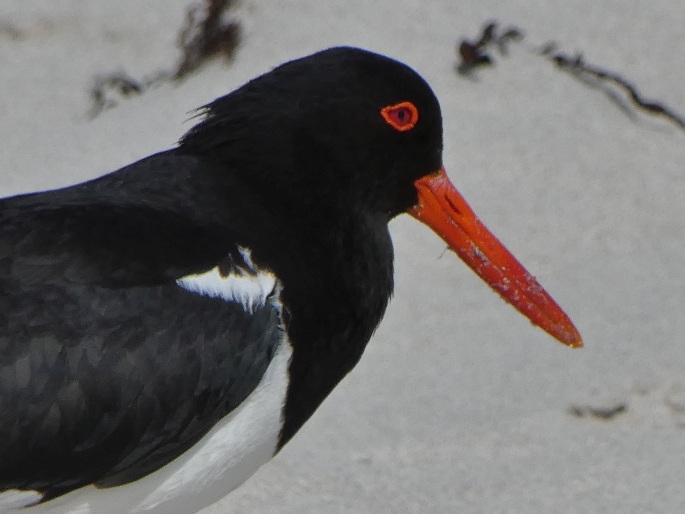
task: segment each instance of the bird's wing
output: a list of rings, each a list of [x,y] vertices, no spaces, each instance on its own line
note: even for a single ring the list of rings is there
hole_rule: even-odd
[[[136,169],[149,158],[99,180],[64,189],[21,196],[0,200],[0,277],[11,277],[26,283],[42,283],[63,282],[100,285],[116,287],[160,283],[213,265],[231,250],[231,233],[208,219],[197,219],[181,191],[175,191],[173,183],[167,185],[168,194],[160,187],[151,191],[135,186],[146,181],[145,176],[127,182],[115,180],[119,176],[135,176]],[[177,165],[172,157],[161,155],[159,165],[168,168]],[[146,193],[166,198],[145,198]],[[180,158],[190,169],[193,163]],[[162,176],[150,182],[162,182]]]
[[[214,424],[238,406],[258,384],[284,335],[278,300],[265,291],[261,302],[248,308],[225,295],[203,294],[202,288],[183,287],[177,279],[204,273],[228,259],[232,264],[237,244],[225,231],[173,208],[136,202],[124,188],[111,198],[96,194],[98,187],[77,188],[1,200],[0,205],[0,470],[0,490],[27,489],[43,492],[45,500],[91,483],[101,486],[114,486],[135,480],[170,462],[201,438]],[[177,163],[167,155],[160,157],[165,165],[194,166],[192,162]],[[223,277],[231,274],[231,266],[222,266]]]

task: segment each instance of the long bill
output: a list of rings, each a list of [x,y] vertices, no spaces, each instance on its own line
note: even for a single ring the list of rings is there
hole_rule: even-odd
[[[407,212],[432,228],[456,253],[481,278],[534,324],[540,327],[562,343],[575,348],[582,347],[582,338],[569,318],[534,278],[478,219],[464,199],[448,179],[445,171],[442,167],[437,173],[426,176],[415,182],[419,198],[418,204]]]

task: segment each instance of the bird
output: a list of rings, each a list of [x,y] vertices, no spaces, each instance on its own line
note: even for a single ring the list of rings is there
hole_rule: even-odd
[[[172,147],[98,178],[63,188],[0,199],[0,512],[51,513],[193,513],[218,500],[237,487],[282,449],[359,359],[385,311],[393,289],[393,249],[387,223],[406,212],[435,231],[471,269],[531,321],[568,346],[581,347],[582,339],[567,315],[476,216],[449,179],[442,161],[442,116],[438,100],[427,82],[409,66],[383,55],[353,47],[335,47],[287,62],[198,109],[198,122]]]

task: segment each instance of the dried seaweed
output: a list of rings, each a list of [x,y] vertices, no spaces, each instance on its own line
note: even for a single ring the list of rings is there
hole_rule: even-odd
[[[173,74],[173,78],[177,80],[194,71],[206,61],[216,56],[222,56],[230,60],[233,56],[240,42],[241,36],[241,26],[236,20],[226,20],[226,14],[234,4],[233,0],[205,0],[204,5],[198,5],[190,7],[186,14],[186,24],[179,37],[179,46],[182,51],[182,58],[176,70]]]
[[[665,118],[685,130],[685,118],[658,101],[647,101],[633,84],[619,74],[600,67],[588,65],[580,54],[570,57],[556,50],[558,46],[556,42],[548,42],[540,48],[531,52],[553,62],[558,68],[571,73],[589,85],[588,78],[607,84],[605,91],[608,95],[619,107],[630,115],[633,111],[631,109],[644,112],[648,114]],[[498,23],[490,22],[485,25],[479,38],[474,43],[464,38],[457,45],[459,60],[456,67],[459,74],[468,75],[477,67],[494,64],[494,60],[488,50],[494,43],[502,56],[507,54],[508,44],[512,41],[521,41],[524,33],[516,27],[512,27],[498,34]],[[624,93],[630,101],[630,104],[621,100],[620,96],[616,89]]]
[[[104,111],[117,105],[118,99],[141,94],[146,86],[138,82],[124,72],[118,72],[96,77],[90,91],[90,95],[92,102],[92,106],[90,116],[92,118]]]
[[[164,82],[181,80],[200,68],[202,64],[215,57],[222,56],[229,60],[233,57],[241,41],[241,27],[239,22],[230,17],[231,9],[236,5],[236,0],[205,0],[190,6],[186,12],[186,20],[178,35],[178,45],[181,51],[181,57],[177,65],[170,70],[161,70],[148,79],[138,80],[123,72],[109,73],[96,77],[90,91],[91,105],[89,116],[92,119],[104,111],[117,105],[121,99],[141,94],[151,87]]]
[[[636,87],[618,74],[598,67],[591,66],[584,62],[582,56],[578,55],[573,58],[561,53],[556,53],[550,57],[559,67],[575,74],[586,74],[600,80],[610,82],[626,93],[635,107],[656,116],[661,116],[671,121],[677,125],[682,129],[685,129],[685,119],[677,114],[669,108],[658,102],[644,100]]]
[[[508,43],[511,41],[517,41],[523,39],[523,34],[520,29],[514,27],[510,27],[500,34],[497,33],[498,24],[495,22],[490,22],[484,26],[481,35],[478,40],[474,42],[464,39],[457,45],[457,51],[460,57],[460,61],[457,66],[457,71],[461,74],[468,74],[475,68],[493,63],[493,59],[487,51],[489,46],[494,44],[502,55],[508,55]]]

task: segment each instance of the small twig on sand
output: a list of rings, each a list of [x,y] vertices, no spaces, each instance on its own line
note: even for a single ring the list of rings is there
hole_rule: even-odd
[[[591,416],[598,419],[609,420],[627,411],[627,403],[619,403],[609,407],[602,407],[584,406],[574,405],[569,408],[569,413],[577,417],[584,417]]]

